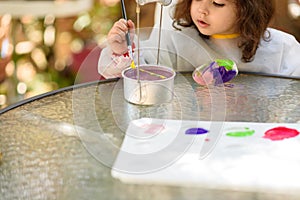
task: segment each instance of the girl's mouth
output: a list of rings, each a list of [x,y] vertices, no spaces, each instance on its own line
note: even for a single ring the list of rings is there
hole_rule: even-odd
[[[209,24],[202,20],[198,20],[198,23],[200,27],[205,28],[209,26]]]

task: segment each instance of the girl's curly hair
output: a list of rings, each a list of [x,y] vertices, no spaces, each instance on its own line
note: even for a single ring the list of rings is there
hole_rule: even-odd
[[[234,0],[237,7],[237,23],[241,39],[238,45],[242,52],[242,57],[241,59],[245,62],[249,62],[253,60],[255,54],[260,42],[261,38],[266,41],[268,41],[270,37],[270,33],[266,31],[269,24],[273,16],[275,9],[275,4],[274,0]],[[175,7],[175,10],[173,18],[173,27],[179,29],[178,25],[184,27],[195,26],[190,15],[190,7],[193,0],[179,0]],[[200,33],[202,37],[206,38],[210,37]]]

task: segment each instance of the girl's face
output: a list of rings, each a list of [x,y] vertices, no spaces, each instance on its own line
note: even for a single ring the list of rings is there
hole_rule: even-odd
[[[237,9],[233,0],[192,0],[190,11],[191,17],[194,23],[202,34],[210,36],[214,34],[230,34],[237,33],[238,29],[236,23],[237,19],[236,12],[237,14]]]

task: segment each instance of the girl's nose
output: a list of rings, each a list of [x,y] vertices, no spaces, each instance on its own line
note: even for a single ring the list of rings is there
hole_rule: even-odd
[[[208,15],[209,13],[208,6],[209,6],[207,2],[206,1],[202,1],[199,5],[198,10],[198,12],[204,15]]]

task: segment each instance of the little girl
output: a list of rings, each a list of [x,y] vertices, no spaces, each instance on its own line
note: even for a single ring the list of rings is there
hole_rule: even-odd
[[[271,0],[179,0],[176,5],[173,20],[173,30],[162,30],[160,50],[159,64],[171,67],[178,71],[192,71],[197,67],[205,63],[210,62],[215,59],[230,59],[236,62],[239,71],[255,72],[260,73],[276,75],[295,76],[300,76],[300,45],[292,35],[271,28],[267,28],[274,12],[274,2]],[[130,66],[131,59],[127,54],[127,46],[125,36],[126,32],[131,32],[131,39],[134,39],[133,35],[135,24],[130,20],[121,19],[114,24],[107,37],[108,45],[102,52],[99,60],[98,69],[99,73],[106,78],[120,77],[122,70]],[[158,30],[154,28],[148,39],[140,42],[140,63],[156,64],[157,56]],[[134,58],[136,63],[137,52],[135,49]]]

